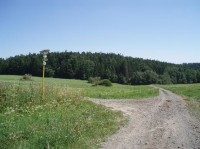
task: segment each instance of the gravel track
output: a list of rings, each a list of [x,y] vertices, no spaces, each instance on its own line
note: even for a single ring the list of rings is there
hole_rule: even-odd
[[[190,112],[186,107],[185,101],[179,96],[169,91],[163,89],[159,89],[159,96],[152,98],[140,100],[123,100],[115,99],[111,100],[101,99],[89,99],[96,103],[104,105],[113,109],[114,110],[119,110],[123,112],[125,116],[127,116],[129,120],[126,126],[122,127],[117,133],[108,138],[107,142],[102,143],[102,149],[179,149],[200,149],[200,123]]]

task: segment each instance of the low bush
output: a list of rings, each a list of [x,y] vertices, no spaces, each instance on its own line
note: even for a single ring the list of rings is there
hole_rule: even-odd
[[[24,74],[20,80],[32,80],[32,75],[30,74],[25,74],[25,76]]]
[[[112,86],[112,82],[111,81],[107,79],[104,79],[100,81],[99,85],[108,86]]]
[[[106,79],[101,80],[101,78],[99,77],[91,77],[88,79],[88,83],[90,83],[94,86],[100,85],[105,86],[112,86],[112,82],[110,80]]]
[[[99,85],[99,84],[101,80],[101,78],[99,77],[91,77],[88,79],[88,83],[90,83],[95,86]]]

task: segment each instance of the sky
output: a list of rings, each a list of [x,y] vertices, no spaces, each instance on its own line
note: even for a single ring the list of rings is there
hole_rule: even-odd
[[[183,63],[200,62],[200,0],[0,0],[0,57],[3,58],[22,54],[37,53],[44,49],[48,49],[52,52],[72,51],[77,52],[92,52],[115,53],[133,57],[156,60],[178,64]]]

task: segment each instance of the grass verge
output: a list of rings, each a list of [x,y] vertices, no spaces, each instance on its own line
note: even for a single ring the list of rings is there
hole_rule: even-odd
[[[121,113],[112,111],[100,105],[97,105],[89,101],[83,100],[83,92],[63,87],[59,88],[46,86],[46,94],[45,98],[41,98],[41,88],[33,83],[19,84],[0,82],[0,145],[1,149],[8,149],[12,148],[19,149],[24,148],[28,149],[39,148],[68,148],[72,149],[79,148],[86,149],[98,147],[100,142],[104,140],[109,135],[116,131],[125,121]]]

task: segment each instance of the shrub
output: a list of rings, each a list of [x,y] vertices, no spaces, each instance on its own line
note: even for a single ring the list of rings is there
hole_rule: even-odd
[[[95,86],[99,85],[100,81],[101,83],[101,78],[99,77],[91,77],[88,79],[88,83],[90,83],[94,85]]]
[[[112,82],[110,80],[106,79],[101,80],[101,78],[99,77],[91,77],[88,79],[88,83],[90,83],[94,86],[100,85],[105,86],[112,86]]]
[[[88,79],[88,83],[92,83],[93,81],[93,77],[89,77]]]
[[[112,86],[112,82],[111,81],[107,79],[104,79],[100,81],[99,85],[108,86]]]
[[[22,76],[21,80],[31,80],[32,76],[31,74],[26,74]]]

